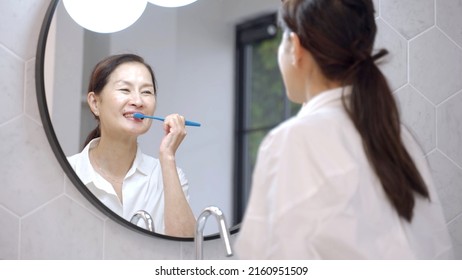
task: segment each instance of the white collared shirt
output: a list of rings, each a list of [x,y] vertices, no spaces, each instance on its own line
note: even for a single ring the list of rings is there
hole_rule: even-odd
[[[288,120],[271,131],[261,144],[254,173],[250,199],[235,246],[238,257],[244,259],[442,259],[453,258],[452,246],[439,200],[424,156],[408,131],[402,127],[402,139],[427,185],[431,201],[416,196],[413,218],[411,224],[400,218],[388,200],[380,182],[367,160],[360,136],[346,113],[341,101],[342,87],[321,93],[305,104],[297,116]],[[346,87],[346,94],[351,93],[351,87]]]
[[[139,147],[138,147],[135,159],[124,179],[122,188],[123,204],[120,201],[112,185],[99,174],[95,170],[91,164],[89,158],[89,150],[98,144],[99,138],[95,138],[81,152],[68,158],[69,163],[84,184],[101,202],[118,215],[129,221],[138,210],[143,210],[148,212],[153,218],[155,232],[163,234],[165,229],[164,220],[164,194],[162,174],[159,160],[142,153]],[[182,170],[177,168],[181,186],[188,202],[189,200],[188,187],[188,182]],[[138,223],[144,227],[142,220]]]

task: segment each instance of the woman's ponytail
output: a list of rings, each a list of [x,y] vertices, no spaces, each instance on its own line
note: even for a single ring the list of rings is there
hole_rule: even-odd
[[[394,98],[385,78],[374,61],[387,53],[382,51],[377,55],[366,59],[359,64],[352,80],[352,93],[348,102],[343,102],[356,128],[362,137],[364,149],[371,164],[380,181],[387,196],[399,215],[410,222],[412,218],[414,203],[414,191],[425,197],[429,197],[428,191],[424,182],[413,161],[401,140],[399,113]]]
[[[90,132],[85,141],[83,147],[87,146],[91,141],[92,140],[101,136],[100,126],[98,123],[97,127]]]

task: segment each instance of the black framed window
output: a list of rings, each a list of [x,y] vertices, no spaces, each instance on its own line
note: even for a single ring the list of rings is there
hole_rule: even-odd
[[[298,112],[300,106],[289,101],[286,96],[277,61],[277,52],[281,36],[280,32],[277,26],[277,14],[273,13],[250,20],[238,25],[236,29],[236,77],[235,128],[235,157],[234,161],[235,177],[234,207],[235,211],[234,216],[237,222],[241,221],[249,198],[253,171],[259,146],[265,135],[273,128]]]

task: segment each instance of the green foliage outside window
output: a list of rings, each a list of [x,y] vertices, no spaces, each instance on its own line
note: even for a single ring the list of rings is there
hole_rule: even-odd
[[[278,65],[277,56],[278,48],[281,36],[280,32],[274,38],[258,42],[252,45],[252,49],[251,90],[250,103],[247,108],[249,108],[248,117],[246,121],[246,128],[248,132],[248,153],[251,169],[253,170],[259,145],[269,130],[293,115],[299,110],[300,106],[288,101],[284,90],[284,86]]]

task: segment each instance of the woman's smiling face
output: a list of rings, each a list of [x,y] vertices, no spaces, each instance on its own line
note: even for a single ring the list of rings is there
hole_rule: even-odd
[[[99,95],[93,93],[89,93],[89,102],[93,112],[99,117],[102,136],[105,135],[115,135],[119,137],[123,137],[123,135],[136,137],[146,132],[150,127],[152,121],[148,119],[139,119],[133,118],[133,114],[137,112],[147,115],[153,115],[156,105],[156,95],[154,85],[149,71],[143,64],[136,62],[128,62],[120,65],[110,75],[107,83]]]

